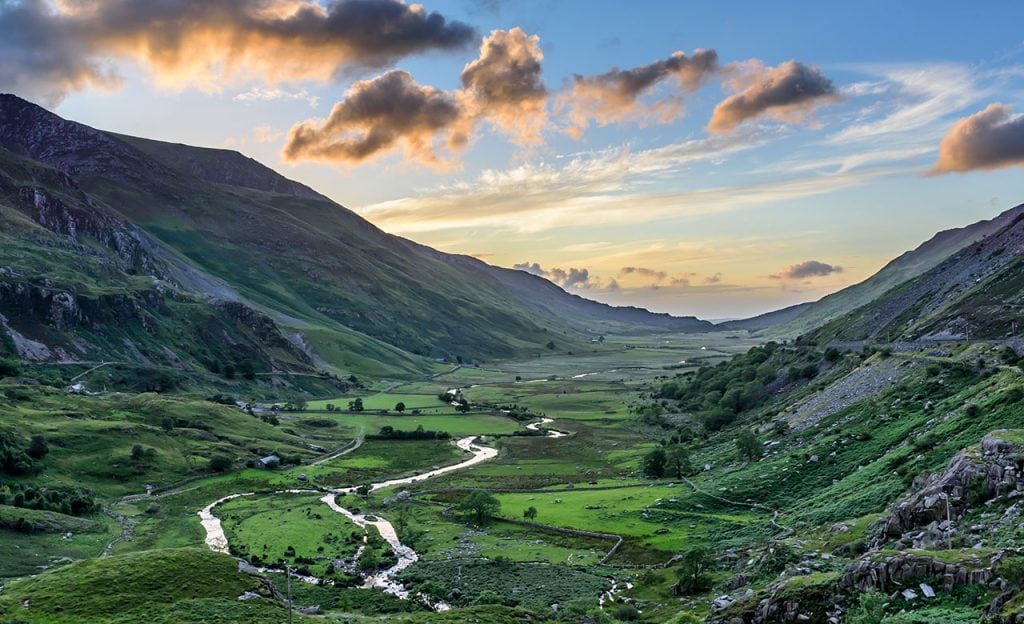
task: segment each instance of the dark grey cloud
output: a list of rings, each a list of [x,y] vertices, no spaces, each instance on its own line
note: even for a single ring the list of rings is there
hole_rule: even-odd
[[[620,269],[620,276],[631,275],[637,275],[653,279],[656,282],[661,282],[667,279],[668,276],[667,272],[659,270],[642,267],[628,266]]]
[[[930,172],[934,174],[954,172],[965,172],[978,169],[993,169],[1014,166],[1024,166],[1024,114],[1012,118],[1012,107],[994,102],[981,111],[956,122],[940,143],[938,160]]]
[[[619,285],[616,280],[612,279],[606,282],[591,275],[589,269],[569,267],[569,269],[555,268],[548,270],[544,269],[538,262],[514,263],[513,268],[517,270],[521,270],[547,279],[565,289],[585,290],[596,289],[610,291],[619,290]]]
[[[669,57],[649,64],[626,69],[614,68],[605,73],[593,76],[575,75],[569,89],[559,99],[559,107],[568,111],[570,126],[569,133],[578,136],[592,121],[604,125],[640,116],[665,122],[675,117],[681,109],[683,96],[696,90],[718,70],[718,56],[714,50],[697,49],[691,57],[678,50]],[[667,79],[674,79],[677,87],[673,93],[650,104],[643,104],[639,98]]]
[[[305,79],[330,80],[354,66],[382,67],[408,55],[433,50],[449,50],[467,47],[477,35],[471,26],[396,0],[341,0],[322,5],[312,0],[166,0],[146,2],[135,0],[82,0],[74,3],[43,0],[0,1],[0,82],[7,88],[54,104],[72,91],[91,86],[115,86],[119,81],[113,61],[136,61],[147,68],[159,84],[180,85],[191,84],[218,91],[228,79],[258,77],[272,83]]]
[[[838,99],[837,91],[831,80],[814,67],[791,60],[773,68],[767,68],[757,61],[732,65],[728,70],[733,76],[726,84],[738,92],[719,103],[714,110],[707,129],[712,132],[731,132],[744,121],[766,115],[788,122],[799,121],[811,113],[819,103]]]
[[[457,127],[462,113],[454,98],[442,91],[415,83],[407,71],[393,70],[377,78],[356,83],[346,94],[345,99],[334,106],[328,118],[322,123],[311,121],[296,125],[289,132],[283,155],[288,161],[315,160],[339,163],[360,163],[396,149],[402,149],[408,158],[443,168],[447,163],[437,153],[435,143],[440,136],[448,148],[460,148],[467,140]]]
[[[833,265],[815,260],[807,260],[789,266],[778,273],[769,276],[774,279],[789,280],[804,279],[814,277],[820,277],[843,272],[843,268],[837,265]]]

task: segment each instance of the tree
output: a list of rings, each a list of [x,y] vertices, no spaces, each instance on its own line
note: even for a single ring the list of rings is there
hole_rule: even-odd
[[[166,432],[171,432],[175,427],[175,422],[173,418],[169,417],[164,417],[161,421],[161,428]]]
[[[701,547],[693,547],[681,552],[680,562],[679,581],[676,587],[680,593],[686,594],[695,593],[704,589],[708,583],[704,575],[710,560],[708,551]]]
[[[497,515],[500,511],[500,502],[492,493],[482,490],[475,490],[462,499],[458,507],[461,512],[475,521],[476,524],[482,524],[491,516]]]
[[[364,410],[363,402],[361,398],[357,398],[349,402],[348,406],[350,411],[360,412]]]
[[[455,408],[457,412],[464,413],[468,413],[470,410],[470,403],[464,397],[459,399],[459,403]]]
[[[523,513],[523,517],[527,520],[532,521],[536,519],[538,512],[535,506],[529,506]]]
[[[643,458],[643,471],[645,475],[650,478],[660,478],[665,475],[667,456],[665,450],[659,447],[652,450]]]
[[[756,461],[761,458],[763,450],[763,445],[752,431],[745,429],[739,433],[736,439],[737,450],[741,459],[752,461]]]
[[[142,460],[145,456],[145,450],[143,446],[139,444],[135,444],[131,450],[131,457],[133,461],[138,461]]]
[[[30,438],[30,443],[26,451],[28,455],[34,459],[39,460],[49,453],[49,449],[44,437],[41,435],[35,435]]]
[[[667,448],[666,455],[665,470],[666,474],[674,476],[681,479],[687,474],[691,473],[693,469],[689,453],[683,445],[677,444]]]
[[[405,411],[406,407],[405,403],[400,401],[400,402],[396,403],[395,408],[394,408],[396,412],[401,413]]]
[[[551,341],[550,341],[545,345],[547,349],[551,350],[555,350],[556,346],[553,340]]]
[[[223,455],[216,455],[210,458],[208,466],[211,471],[218,472],[224,472],[230,469],[234,461],[230,457]]]
[[[230,380],[235,378],[235,369],[234,365],[230,364],[226,364],[223,368],[223,374],[225,378]]]

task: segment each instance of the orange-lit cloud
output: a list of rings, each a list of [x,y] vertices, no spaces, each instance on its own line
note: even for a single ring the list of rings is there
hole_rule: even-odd
[[[157,84],[172,87],[195,86],[208,91],[219,91],[230,81],[258,78],[272,84],[307,79],[326,81],[337,77],[349,66],[383,67],[406,55],[427,51],[462,48],[474,40],[474,28],[398,0],[340,0],[323,6],[313,0],[165,0],[155,3],[132,0],[26,0],[0,5],[0,82],[21,93],[56,103],[70,92],[90,86],[113,87],[120,83],[114,61],[133,60],[149,70]]]
[[[376,78],[356,83],[346,94],[345,99],[334,106],[328,118],[322,123],[309,121],[298,124],[290,130],[283,155],[287,161],[312,160],[337,163],[358,163],[373,159],[395,150],[402,150],[407,158],[441,168],[449,166],[450,162],[438,154],[435,143],[442,140],[449,149],[461,148],[467,139],[460,129],[461,109],[451,94],[430,87],[417,84],[407,72],[394,70]]]
[[[1024,114],[1012,118],[1012,107],[994,102],[981,111],[956,122],[940,142],[938,159],[930,173],[966,172],[977,169],[993,169],[1014,166],[1024,166]]]
[[[541,132],[547,124],[547,91],[540,78],[543,57],[537,35],[530,36],[518,27],[506,31],[495,30],[483,40],[478,59],[466,65],[461,76],[463,89],[460,95],[469,118],[486,118],[512,137],[517,143],[532,144],[539,142]]]
[[[529,36],[517,27],[507,31],[496,30],[483,40],[479,58],[465,66],[462,75],[463,89],[447,92],[415,83],[407,72],[394,70],[374,79],[360,82],[350,89],[324,122],[309,121],[298,124],[290,130],[284,153],[286,161],[316,160],[344,164],[356,164],[372,160],[386,153],[402,150],[407,159],[438,168],[450,168],[458,164],[454,154],[466,146],[480,121],[490,121],[520,144],[536,144],[547,121],[546,102],[547,92],[540,79],[542,57],[536,36]],[[438,145],[445,147],[446,155],[439,154]]]
[[[691,57],[678,50],[666,59],[624,70],[617,68],[596,76],[575,75],[569,89],[558,98],[558,108],[567,112],[570,135],[579,138],[592,121],[602,126],[630,119],[642,119],[665,123],[677,117],[681,111],[684,96],[697,90],[718,68],[718,57],[716,51],[699,49]],[[671,78],[676,82],[676,92],[650,103],[644,103],[640,98],[661,83]]]
[[[707,128],[711,133],[732,132],[745,121],[767,115],[775,119],[789,123],[801,122],[814,111],[819,104],[838,100],[838,94],[831,80],[814,67],[791,60],[773,68],[766,67],[758,61],[734,64],[727,69],[731,76],[725,87],[737,92],[719,103],[715,108]]]

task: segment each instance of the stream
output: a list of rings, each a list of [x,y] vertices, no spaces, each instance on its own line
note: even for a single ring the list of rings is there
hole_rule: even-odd
[[[372,525],[390,546],[399,562],[384,571],[363,573],[364,588],[374,588],[404,599],[410,598],[408,589],[393,577],[399,572],[418,560],[418,554],[411,548],[401,543],[392,524],[388,521],[375,514],[354,513],[340,506],[335,497],[355,493],[357,486],[330,490],[320,500],[330,508],[364,529]],[[462,470],[498,456],[497,449],[475,444],[476,435],[457,440],[456,447],[473,455],[465,461],[408,477],[384,481],[370,485],[370,492],[415,483],[455,471]],[[213,514],[213,509],[219,504],[239,497],[253,496],[253,491],[228,495],[213,502],[198,512],[203,527],[206,533],[205,542],[212,551],[229,553],[228,541],[219,518]],[[444,602],[430,604],[437,611],[447,610],[448,606]],[[275,494],[296,493],[307,493],[315,490],[281,490]],[[527,427],[534,429],[552,420],[545,419]],[[563,432],[549,431],[548,435],[553,438],[565,436]]]

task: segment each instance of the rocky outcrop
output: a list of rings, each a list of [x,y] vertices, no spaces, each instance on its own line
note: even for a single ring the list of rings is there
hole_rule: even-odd
[[[953,530],[952,524],[970,508],[988,498],[1021,490],[1024,485],[1020,477],[1024,455],[1024,445],[1003,439],[998,431],[987,435],[977,448],[959,453],[943,471],[915,479],[910,494],[897,502],[883,521],[880,533],[872,545],[877,548],[888,540],[899,539],[915,547],[927,546],[932,541],[943,538],[947,532]]]
[[[883,557],[870,556],[854,562],[847,567],[838,585],[839,590],[877,591],[887,593],[915,584],[923,579],[933,581],[946,593],[958,587],[969,585],[987,584],[995,578],[994,568],[1002,558],[1002,553],[986,558],[968,558],[956,563],[947,563],[923,554],[900,553]]]
[[[271,348],[280,349],[288,353],[298,361],[311,366],[314,362],[305,351],[294,344],[282,333],[274,321],[267,316],[248,306],[239,302],[231,301],[217,302],[216,307],[241,326],[263,345]]]
[[[13,323],[18,319],[30,319],[62,332],[73,331],[80,328],[98,330],[106,324],[120,325],[133,320],[142,321],[144,328],[148,323],[148,310],[164,310],[163,293],[156,289],[98,294],[90,297],[82,296],[68,289],[13,281],[0,280],[0,311]]]

